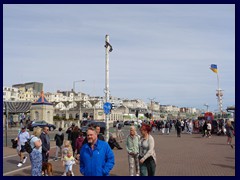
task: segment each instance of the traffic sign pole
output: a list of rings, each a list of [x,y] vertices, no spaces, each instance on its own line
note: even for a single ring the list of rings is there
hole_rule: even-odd
[[[109,88],[109,54],[110,48],[112,49],[111,45],[109,43],[109,37],[107,34],[105,37],[105,44],[106,42],[105,47],[106,48],[105,51],[106,66],[105,69],[105,102],[109,102],[109,95],[110,97]],[[110,114],[108,113],[109,114],[105,114],[106,130],[106,140],[108,143],[109,137],[109,120]]]

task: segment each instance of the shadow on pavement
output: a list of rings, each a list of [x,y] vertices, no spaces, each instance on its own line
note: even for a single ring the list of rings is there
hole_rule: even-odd
[[[229,146],[228,144],[218,143],[208,143],[206,144],[213,145],[224,145],[224,146],[228,145]]]
[[[217,166],[224,168],[235,169],[235,168],[236,167],[227,165],[221,164],[211,164]]]
[[[16,160],[10,159],[5,162],[8,162],[12,164],[15,164],[17,167],[17,165],[19,162],[19,158]]]
[[[226,159],[230,159],[235,160],[235,158],[231,157],[225,157]]]

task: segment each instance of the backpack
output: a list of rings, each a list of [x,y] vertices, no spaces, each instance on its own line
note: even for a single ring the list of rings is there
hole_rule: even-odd
[[[27,153],[28,151],[29,155],[32,151],[33,149],[31,146],[30,142],[33,137],[29,138],[25,143],[25,149]],[[34,147],[35,149],[35,146]]]

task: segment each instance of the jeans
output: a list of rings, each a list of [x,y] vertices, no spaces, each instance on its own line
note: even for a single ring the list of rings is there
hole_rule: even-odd
[[[135,166],[136,175],[137,175],[141,174],[138,172],[140,172],[139,161],[137,153],[136,155],[130,155],[129,153],[128,157],[129,167],[129,174],[130,176],[134,176],[134,168]]]
[[[140,164],[140,176],[154,176],[155,174],[156,165],[154,160],[152,156],[148,158],[142,163],[144,164]]]
[[[56,147],[56,153],[55,158],[58,159],[58,158],[59,150],[61,155],[62,153],[62,147],[60,146],[61,147],[57,146]]]
[[[122,141],[123,139],[123,135],[122,131],[117,129],[116,134],[116,138],[119,140],[117,141]]]

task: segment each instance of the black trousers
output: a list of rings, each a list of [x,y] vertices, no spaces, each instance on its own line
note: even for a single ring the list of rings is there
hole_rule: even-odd
[[[47,152],[42,151],[42,162],[48,162],[49,156],[50,155],[45,153]]]

